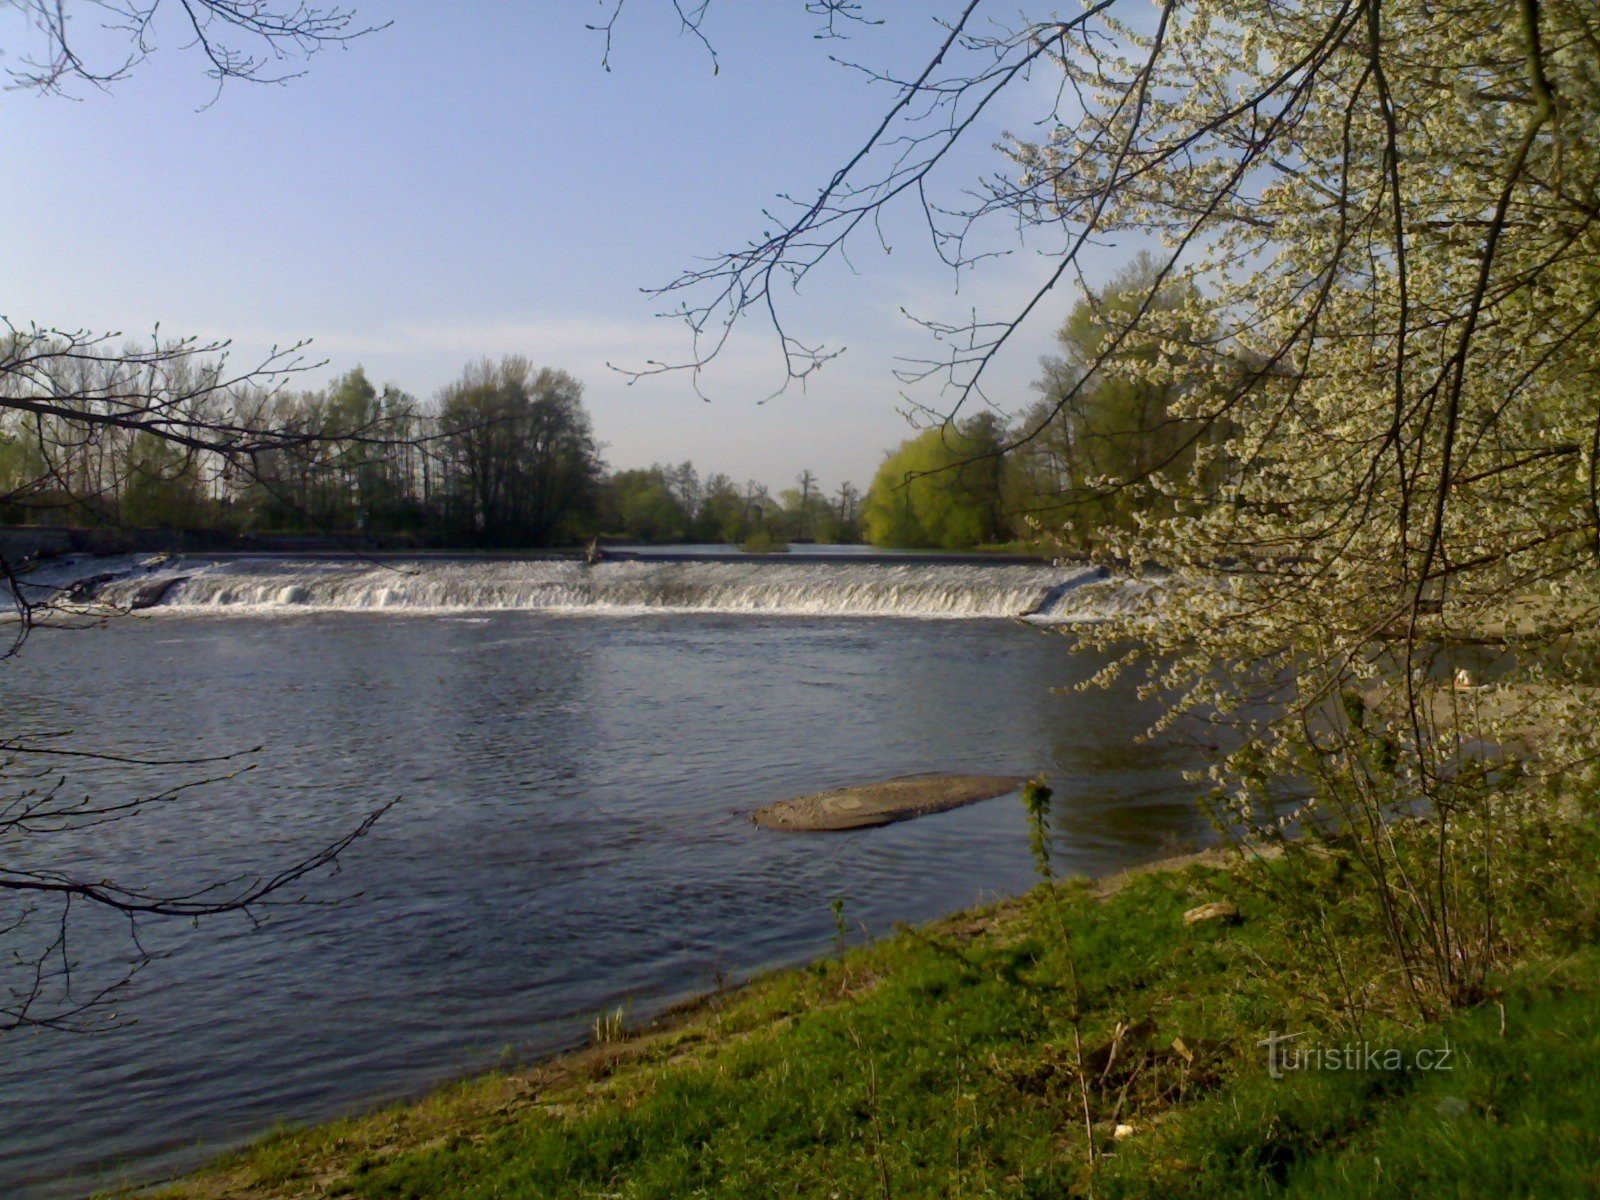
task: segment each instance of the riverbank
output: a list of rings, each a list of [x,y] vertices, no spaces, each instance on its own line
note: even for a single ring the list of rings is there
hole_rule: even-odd
[[[1600,845],[1590,821],[1561,829],[1564,870],[1519,898],[1516,958],[1477,1006],[1421,1026],[1380,993],[1367,996],[1358,1046],[1346,1011],[1326,993],[1303,930],[1271,901],[1273,862],[1240,865],[1214,852],[1101,882],[1043,886],[1016,900],[961,914],[691,1003],[643,1030],[627,1031],[623,1014],[597,1017],[592,1047],[522,1070],[464,1082],[414,1104],[273,1137],[159,1193],[168,1200],[232,1197],[748,1196],[1422,1196],[1593,1195],[1600,1144],[1600,885],[1584,867]],[[1334,851],[1322,879],[1329,912],[1356,902]],[[1285,1044],[1319,1054],[1285,1067]],[[1371,951],[1352,922],[1347,952]]]

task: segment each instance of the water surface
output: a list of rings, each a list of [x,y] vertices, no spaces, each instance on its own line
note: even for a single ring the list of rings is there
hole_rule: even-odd
[[[155,931],[149,944],[165,952],[117,1002],[124,1026],[92,1037],[13,1035],[0,1042],[0,1196],[55,1196],[172,1171],[282,1120],[314,1120],[408,1093],[467,1070],[574,1044],[599,1012],[624,1002],[635,1013],[759,968],[825,953],[835,933],[829,899],[845,895],[848,920],[874,934],[1029,886],[1031,871],[1020,805],[1014,797],[876,830],[824,835],[784,834],[751,825],[748,810],[781,797],[915,771],[1048,772],[1059,796],[1061,867],[1098,874],[1152,856],[1200,827],[1181,769],[1196,753],[1178,744],[1135,745],[1150,712],[1125,688],[1090,695],[1059,691],[1100,666],[1064,636],[1012,622],[675,614],[587,616],[529,612],[428,615],[326,613],[258,619],[166,614],[118,618],[95,630],[38,633],[3,678],[10,732],[73,730],[73,744],[128,754],[184,754],[263,747],[248,774],[194,792],[140,821],[112,823],[72,849],[75,868],[168,885],[304,854],[391,796],[405,797],[312,898],[348,897],[346,904],[278,909],[260,929],[236,919]],[[115,796],[194,776],[196,768],[73,767],[70,787]],[[87,971],[128,950],[120,929],[86,920],[77,944]]]

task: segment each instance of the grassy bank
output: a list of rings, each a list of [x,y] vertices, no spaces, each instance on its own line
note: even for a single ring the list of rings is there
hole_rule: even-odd
[[[1137,875],[1112,887],[1072,881],[987,910],[969,912],[704,1001],[655,1029],[625,1034],[598,1023],[599,1044],[580,1054],[451,1087],[418,1104],[274,1137],[161,1193],[168,1198],[261,1197],[780,1196],[784,1197],[1039,1196],[1589,1196],[1600,1186],[1600,885],[1589,869],[1600,841],[1589,823],[1560,830],[1562,869],[1534,882],[1518,900],[1518,956],[1479,1003],[1431,1024],[1416,1022],[1379,987],[1365,989],[1357,1011],[1327,990],[1328,962],[1308,949],[1303,916],[1271,900],[1283,861],[1240,872],[1205,863]],[[1361,956],[1359,899],[1336,852],[1322,857],[1319,903],[1328,920],[1348,922],[1346,949]],[[1295,1032],[1300,1067],[1273,1078],[1262,1039]],[[1185,924],[1186,911],[1218,900],[1238,907],[1238,919]]]

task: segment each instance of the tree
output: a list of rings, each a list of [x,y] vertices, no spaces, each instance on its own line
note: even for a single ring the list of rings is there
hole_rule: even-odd
[[[135,820],[205,783],[221,783],[248,764],[231,754],[127,759],[103,754],[61,731],[55,736],[0,736],[0,930],[4,930],[5,956],[0,965],[0,1033],[24,1027],[93,1028],[111,1014],[104,1003],[150,961],[139,939],[139,922],[159,918],[246,914],[299,898],[298,884],[329,866],[389,807],[382,804],[342,837],[287,865],[168,891],[160,887],[161,864],[151,864],[152,882],[137,884],[78,871],[73,847],[107,821]],[[183,523],[204,504],[206,487],[225,467],[253,479],[257,461],[316,443],[318,433],[254,424],[241,413],[261,398],[258,389],[301,369],[297,359],[276,356],[258,368],[233,373],[219,347],[187,341],[131,348],[91,335],[9,328],[0,345],[0,509],[46,498],[78,512],[101,511],[116,497],[128,518]],[[0,659],[19,653],[30,630],[42,624],[80,622],[86,611],[51,587],[30,582],[27,564],[0,557],[0,584],[11,619],[9,642]],[[85,980],[69,951],[72,914],[85,908],[124,916],[133,943],[124,972]],[[185,776],[162,792],[109,799],[74,793],[64,768],[82,759],[163,767]]]
[[[1003,537],[1000,446],[1004,432],[988,412],[953,427],[930,429],[905,442],[887,456],[877,472],[864,505],[864,522],[868,540],[878,546],[968,548]]]
[[[861,497],[857,487],[848,481],[841,484],[837,497],[830,507],[832,526],[828,540],[848,544],[858,542],[861,538],[860,517]]]
[[[813,497],[817,489],[817,479],[813,472],[806,468],[796,478],[798,494],[796,508],[796,537],[803,539],[814,540],[815,532],[811,510]]]
[[[129,446],[126,484],[123,488],[121,510],[123,519],[130,524],[183,528],[199,525],[204,507],[202,484],[195,455],[173,446],[147,432],[135,435]]]
[[[694,534],[696,540],[737,545],[743,542],[749,531],[744,496],[731,478],[724,474],[711,475],[705,482],[701,503],[695,519]]]
[[[14,86],[58,94],[76,82],[102,88],[125,79],[152,54],[162,34],[173,34],[186,48],[198,51],[206,63],[205,72],[220,87],[229,80],[280,83],[299,74],[288,65],[331,46],[340,46],[375,30],[358,25],[351,11],[335,6],[277,5],[261,0],[190,0],[164,5],[162,0],[116,0],[112,3],[64,3],[59,0],[11,0],[35,35],[36,48],[17,56],[20,65],[7,71]],[[86,50],[79,36],[78,15],[97,15],[113,36]]]
[[[1168,355],[1156,380],[1148,369],[1162,357],[1160,345],[1138,334],[1122,338],[1119,348],[1107,353],[1107,346],[1149,296],[1151,311],[1174,313],[1200,301],[1193,285],[1155,284],[1160,268],[1148,252],[1141,254],[1103,287],[1078,301],[1057,336],[1065,355],[1044,361],[1043,399],[1023,415],[1024,436],[1010,456],[1007,490],[1010,511],[1043,519],[1077,547],[1092,546],[1101,527],[1169,519],[1176,515],[1175,492],[1188,486],[1203,448],[1209,451],[1207,493],[1217,490],[1226,474],[1226,458],[1215,452],[1226,440],[1226,422],[1202,423],[1175,415],[1188,397],[1211,384],[1210,372],[1199,361],[1186,368],[1182,355]],[[1181,345],[1196,345],[1202,340],[1198,329],[1181,328]],[[1093,381],[1085,384],[1084,373],[1104,357],[1104,365]]]
[[[54,502],[80,512],[102,513],[104,496],[128,486],[133,510],[185,508],[199,501],[204,471],[254,481],[261,460],[317,441],[317,434],[252,422],[240,408],[305,368],[299,345],[271,352],[264,361],[238,372],[230,371],[225,344],[153,338],[147,346],[120,346],[112,335],[17,326],[0,316],[0,511],[53,492]],[[83,875],[71,850],[76,841],[108,821],[134,819],[204,781],[192,778],[159,794],[107,800],[69,795],[60,766],[76,759],[115,759],[57,739],[0,737],[0,925],[5,941],[0,977],[0,1033],[27,1027],[86,1029],[109,1017],[105,1002],[150,960],[137,934],[142,920],[250,913],[294,898],[297,884],[334,863],[388,808],[384,805],[331,844],[278,869],[232,876],[180,891]],[[172,7],[150,0],[94,6],[124,50],[103,63],[91,62],[77,40],[73,18],[91,6],[16,0],[41,49],[15,57],[13,85],[56,93],[76,82],[102,87],[124,78],[150,54],[158,33],[184,27],[219,88],[228,80],[282,81],[285,63],[366,33],[342,10],[248,0],[190,0]],[[87,984],[75,971],[69,941],[73,912],[86,908],[124,917],[132,944],[125,972]],[[30,586],[23,565],[0,556],[0,585],[14,614],[7,659],[21,650],[29,630],[61,611],[52,589]],[[232,760],[224,757],[150,760],[159,766],[204,771]]]
[[[1162,0],[1097,0],[1062,18],[1011,17],[991,0],[967,0],[929,46],[923,70],[876,74],[891,91],[884,116],[817,191],[763,221],[763,235],[691,270],[666,288],[698,338],[688,369],[721,350],[742,313],[771,317],[789,377],[803,380],[837,353],[789,331],[783,292],[859,235],[879,236],[900,204],[931,225],[926,245],[962,274],[997,252],[994,226],[1041,252],[1042,276],[1009,312],[955,324],[926,320],[941,350],[906,376],[948,384],[946,417],[955,422],[1025,318],[1086,269],[1086,249],[1116,237],[1159,247],[1153,275],[1098,336],[1098,350],[1000,450],[1028,444],[1103,382],[1181,390],[1168,413],[1192,433],[1142,479],[1163,496],[1162,519],[1109,526],[1100,552],[1126,563],[1159,565],[1149,611],[1108,623],[1090,637],[1144,639],[1174,707],[1236,713],[1247,746],[1218,773],[1235,818],[1266,833],[1272,778],[1311,776],[1354,817],[1424,814],[1431,853],[1398,859],[1395,838],[1364,841],[1359,864],[1384,907],[1396,962],[1383,965],[1422,1010],[1470,997],[1499,957],[1502,901],[1472,874],[1515,836],[1490,827],[1485,778],[1512,789],[1524,762],[1463,775],[1460,714],[1437,714],[1431,672],[1448,635],[1484,636],[1515,601],[1537,614],[1547,678],[1568,679],[1599,636],[1582,611],[1600,584],[1600,423],[1594,384],[1600,369],[1600,25],[1590,0]],[[1529,696],[1546,738],[1538,770],[1551,776],[1594,760],[1593,731],[1558,688]],[[1036,107],[1031,122],[1010,110],[1001,171],[945,185],[1008,96]],[[1399,715],[1374,734],[1357,706],[1331,702],[1375,682],[1399,696]],[[857,4],[811,3],[830,26],[863,16]],[[1275,698],[1271,717],[1246,719],[1245,700]],[[696,33],[711,6],[676,7]],[[1369,738],[1391,744],[1375,776]],[[74,461],[92,474],[97,448],[85,445]]]
[[[669,542],[683,539],[688,530],[692,518],[673,489],[667,471],[658,465],[650,468],[625,470],[614,474],[606,481],[601,518],[603,528],[646,542]]]
[[[486,359],[467,366],[460,381],[446,389],[440,400],[440,434],[446,470],[453,482],[464,531],[490,545],[548,545],[573,532],[572,523],[593,505],[601,466],[590,423],[581,401],[582,385],[564,371],[535,367],[522,356],[507,356],[497,363]]]
[[[703,494],[698,472],[691,461],[686,461],[677,466],[664,468],[663,473],[673,497],[684,513],[692,516],[701,505]]]
[[[1574,780],[1594,758],[1596,732],[1566,687],[1600,636],[1586,614],[1600,596],[1600,204],[1600,18],[1589,0],[1205,0],[1104,0],[1057,19],[1010,19],[993,4],[972,0],[949,21],[919,70],[875,73],[893,91],[882,120],[824,185],[763,226],[768,232],[669,285],[707,358],[746,311],[772,317],[790,377],[803,380],[835,353],[789,330],[782,291],[854,241],[893,227],[896,204],[928,222],[934,252],[964,275],[995,250],[986,229],[1020,230],[1044,264],[1037,285],[1008,312],[930,328],[943,350],[907,376],[943,381],[954,418],[1029,313],[1086,269],[1086,248],[1114,238],[1158,247],[1150,271],[1008,448],[1034,441],[1099,387],[1174,389],[1167,416],[1188,431],[1133,471],[1162,498],[1161,519],[1113,523],[1100,551],[1124,563],[1157,565],[1146,608],[1090,631],[1091,641],[1139,638],[1176,713],[1232,714],[1244,744],[1217,772],[1229,820],[1266,838],[1282,826],[1273,781],[1310,777],[1330,822],[1356,832],[1354,863],[1381,916],[1391,955],[1360,982],[1397,987],[1420,1013],[1480,996],[1486,972],[1509,955],[1506,855],[1528,844],[1531,778]],[[1538,649],[1521,721],[1541,733],[1537,769],[1509,750],[1515,728],[1440,697],[1435,680],[1454,637],[1490,638],[1516,616]],[[1002,170],[978,182],[946,179],[1006,96],[1035,107],[1030,121],[1010,110]],[[1355,702],[1374,687],[1388,697],[1386,709]],[[1315,830],[1315,807],[1295,818]]]

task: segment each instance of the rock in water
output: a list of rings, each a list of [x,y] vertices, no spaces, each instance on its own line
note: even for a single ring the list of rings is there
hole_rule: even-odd
[[[155,607],[161,604],[172,589],[187,578],[186,576],[160,578],[140,583],[134,588],[126,603],[129,610],[136,611]]]
[[[1016,791],[1026,781],[1020,776],[977,775],[934,775],[901,777],[870,784],[841,788],[782,801],[759,808],[751,815],[756,824],[775,829],[807,831],[835,831],[871,827],[956,808]]]

